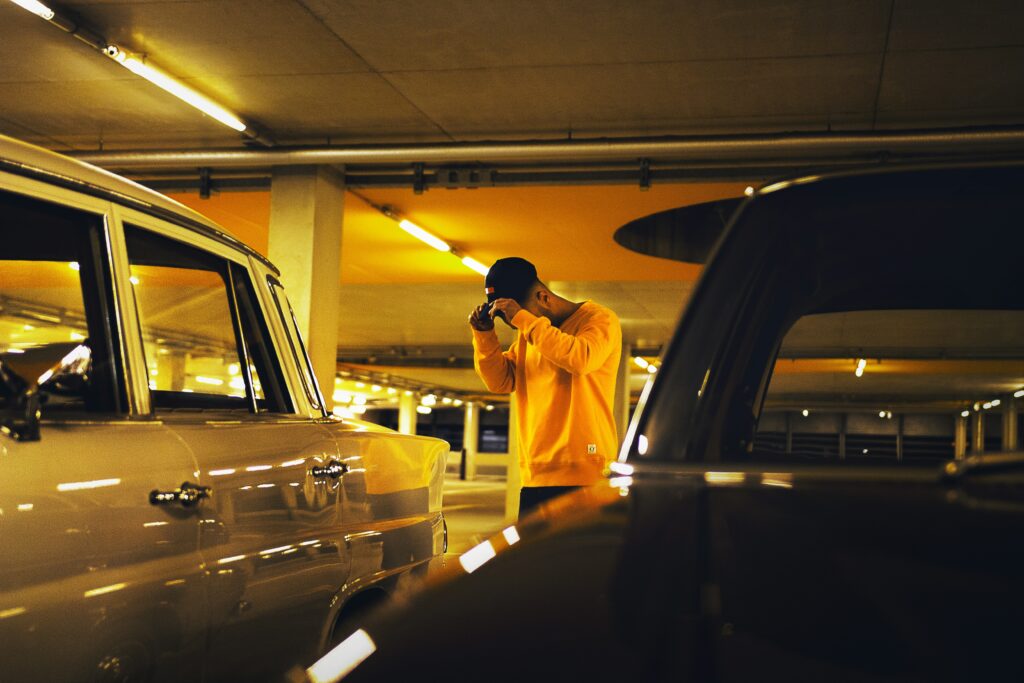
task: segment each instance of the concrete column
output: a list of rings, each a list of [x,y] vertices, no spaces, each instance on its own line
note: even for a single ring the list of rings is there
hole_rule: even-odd
[[[630,372],[633,365],[631,356],[632,348],[631,344],[623,342],[616,384],[615,400],[613,408],[618,435],[618,439],[620,443],[625,437],[629,422],[630,398]]]
[[[520,493],[522,482],[520,470],[520,446],[518,436],[518,414],[513,394],[509,410],[509,427],[506,496],[505,516],[507,524],[514,524],[518,519],[518,512]]]
[[[296,166],[273,168],[271,182],[271,208],[268,256],[281,271],[281,279],[286,288],[328,409],[333,405],[332,397],[336,368],[340,287],[340,256],[345,187],[343,175],[331,167]]]
[[[478,450],[479,432],[479,405],[471,401],[466,403],[465,408],[465,412],[463,442],[463,447],[466,453],[466,479],[471,480],[475,479],[476,466],[476,458]]]
[[[400,396],[399,403],[399,409],[398,430],[400,433],[412,435],[416,434],[417,412],[417,401],[415,395],[407,395],[404,393]]]
[[[1017,399],[1013,398],[1006,398],[1002,404],[1003,408],[1002,417],[1002,450],[1006,452],[1017,450],[1019,446],[1018,423],[1018,412]]]
[[[955,419],[955,459],[960,460],[964,459],[966,455],[967,447],[968,422],[969,418],[958,414]]]
[[[984,452],[984,411],[975,411],[973,414],[973,423],[972,427],[973,431],[972,437],[972,454],[979,455]]]

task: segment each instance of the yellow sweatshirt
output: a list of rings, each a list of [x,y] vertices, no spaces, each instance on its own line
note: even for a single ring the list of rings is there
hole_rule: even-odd
[[[519,462],[523,486],[569,486],[588,485],[599,480],[606,465],[617,456],[618,438],[613,411],[616,382],[621,351],[621,328],[617,316],[607,307],[587,301],[556,329],[546,317],[537,317],[525,310],[518,312],[511,321],[517,329],[516,338],[508,350],[503,353],[495,331],[474,331],[474,363],[478,373],[490,391],[497,393],[514,393],[518,414]]]

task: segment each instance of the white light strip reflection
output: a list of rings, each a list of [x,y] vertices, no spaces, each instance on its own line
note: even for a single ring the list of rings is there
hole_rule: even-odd
[[[106,54],[127,69],[187,103],[225,125],[239,132],[245,131],[247,127],[242,121],[219,105],[158,69],[145,63],[117,46],[111,45],[107,47]]]
[[[1013,395],[1015,398],[1019,398],[1024,397],[1024,389],[1015,392]]]
[[[226,564],[242,560],[246,558],[246,555],[240,555],[230,556],[222,558],[217,561],[218,564]]]
[[[741,472],[714,472],[710,471],[705,473],[704,478],[707,483],[713,485],[727,485],[742,484],[745,478],[745,474]]]
[[[57,485],[57,491],[72,491],[107,487],[119,485],[122,482],[120,478],[107,479],[79,482],[62,483]]]
[[[631,476],[634,472],[634,466],[624,463],[616,462],[612,462],[609,466],[610,471],[616,474],[627,476]]]
[[[372,639],[366,631],[359,629],[305,671],[311,683],[334,683],[340,680],[354,669],[376,651],[376,646]]]
[[[460,556],[459,561],[462,566],[467,573],[472,573],[484,564],[496,556],[496,552],[490,541],[485,541]]]
[[[413,236],[439,251],[446,252],[450,251],[450,245],[439,238],[433,235],[410,221],[404,219],[399,222],[399,226],[408,233]]]
[[[761,485],[784,488],[793,488],[792,478],[792,474],[788,473],[763,473],[761,479]]]
[[[280,464],[280,467],[289,467],[294,466],[301,465],[305,463],[305,459],[296,459],[292,460],[286,461]]]
[[[47,6],[36,0],[10,0],[15,4],[48,21],[53,19],[55,12]]]
[[[503,530],[503,535],[505,539],[509,546],[515,545],[521,539],[516,529],[513,525]]]
[[[272,465],[257,465],[251,466],[245,468],[247,472],[251,472],[264,471],[272,469]]]
[[[231,467],[226,469],[211,470],[207,473],[211,476],[221,476],[233,474],[237,471]]]
[[[86,598],[93,597],[114,592],[121,590],[127,586],[127,583],[117,583],[110,585],[85,591],[83,595]]]
[[[609,485],[613,488],[627,488],[631,486],[633,482],[633,478],[629,476],[617,476],[619,477],[614,477],[609,480]]]

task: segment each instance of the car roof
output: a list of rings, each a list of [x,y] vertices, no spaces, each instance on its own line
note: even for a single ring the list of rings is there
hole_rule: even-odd
[[[181,226],[207,236],[258,259],[279,275],[278,270],[267,258],[225,231],[223,227],[196,211],[168,197],[131,180],[90,164],[0,134],[0,170],[41,180],[120,203],[171,221]]]

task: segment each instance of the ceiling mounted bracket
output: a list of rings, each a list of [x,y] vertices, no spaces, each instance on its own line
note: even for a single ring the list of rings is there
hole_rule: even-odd
[[[424,194],[425,186],[424,162],[413,163],[414,178],[413,176],[413,190],[416,195]]]
[[[210,199],[212,188],[211,169],[208,167],[201,167],[199,170],[199,195],[201,199]]]
[[[642,191],[646,191],[650,189],[651,182],[650,159],[648,158],[640,158],[639,179],[639,189]]]

